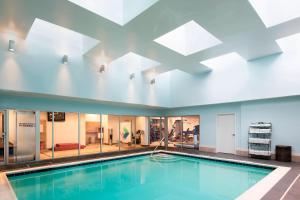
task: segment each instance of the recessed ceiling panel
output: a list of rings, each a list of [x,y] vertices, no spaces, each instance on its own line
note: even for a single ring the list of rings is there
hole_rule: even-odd
[[[183,55],[186,56],[211,47],[221,44],[222,42],[194,21],[193,20],[169,32],[154,40],[156,42]]]
[[[143,71],[150,68],[160,65],[160,63],[156,61],[150,59],[139,55],[132,52],[130,52],[113,61],[112,64],[120,63],[124,64],[122,65],[120,64],[119,66],[125,66],[135,71]]]
[[[39,47],[43,47],[48,50],[53,50],[60,54],[64,54],[71,55],[69,54],[83,55],[89,50],[97,45],[100,41],[90,37],[82,34],[63,27],[59,26],[43,20],[36,18],[27,36],[26,40],[30,48],[34,48],[39,49]]]
[[[118,24],[122,26],[126,24],[133,19],[150,7],[157,2],[159,1],[157,0],[67,0],[94,13],[105,18]]]
[[[296,18],[300,17],[300,0],[249,0],[249,1],[266,26],[267,27],[271,27],[293,19]]]
[[[283,38],[281,38],[277,40],[276,41],[280,47],[284,52],[289,51],[294,53],[299,54],[300,50],[300,33],[296,33],[298,34],[291,35]]]
[[[225,66],[230,66],[237,65],[240,63],[244,63],[246,62],[238,53],[234,52],[226,54],[217,57],[202,61],[200,63],[210,68],[216,70],[214,69],[219,69]]]

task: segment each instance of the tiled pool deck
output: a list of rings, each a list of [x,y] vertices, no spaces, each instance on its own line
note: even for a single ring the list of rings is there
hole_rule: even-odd
[[[300,173],[300,163],[293,162],[289,163],[280,162],[272,160],[262,160],[245,157],[234,155],[225,154],[217,153],[212,153],[200,152],[196,150],[181,150],[175,149],[177,150],[168,150],[171,151],[192,154],[194,155],[207,156],[219,159],[219,158],[224,159],[235,160],[249,162],[253,162],[265,165],[269,165],[289,167],[290,169],[270,190],[270,191],[265,194],[262,199],[265,200],[275,200],[279,199],[288,200],[300,200],[300,179],[298,176]],[[150,148],[146,148],[144,149],[134,150],[123,152],[117,152],[107,153],[100,155],[92,155],[81,157],[58,159],[59,160],[44,161],[27,164],[23,164],[4,166],[0,166],[0,194],[1,200],[15,200],[16,198],[14,194],[8,181],[5,173],[9,173],[11,171],[21,171],[25,170],[26,171],[33,167],[36,168],[36,167],[41,168],[48,167],[56,165],[67,165],[71,162],[79,161],[87,161],[92,159],[96,159],[112,157],[118,157],[123,155],[127,155],[135,153],[144,153],[152,149]],[[251,200],[256,200],[252,198]]]

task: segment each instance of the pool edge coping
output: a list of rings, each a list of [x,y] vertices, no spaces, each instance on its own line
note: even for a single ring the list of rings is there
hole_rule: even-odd
[[[165,153],[179,155],[183,155],[191,157],[207,159],[211,160],[242,164],[250,165],[260,167],[275,168],[272,172],[259,181],[236,198],[238,200],[247,200],[252,199],[250,200],[260,199],[268,193],[288,172],[292,168],[288,167],[285,167],[277,165],[263,164],[250,161],[237,160],[235,159],[221,158],[213,156],[201,155],[179,152],[163,150],[158,150],[153,153]],[[36,167],[32,167],[24,169],[12,170],[1,172],[0,173],[4,175],[4,180],[8,186],[8,192],[12,198],[6,200],[17,200],[17,196],[10,183],[8,179],[8,176],[15,174],[27,173],[32,172],[49,169],[61,168],[66,166],[70,167],[78,165],[85,164],[93,163],[118,159],[143,155],[148,155],[154,152],[152,151],[147,151],[145,152],[133,153],[124,155],[112,156],[101,158],[89,159],[82,161],[75,161],[57,164],[53,164],[42,166]]]

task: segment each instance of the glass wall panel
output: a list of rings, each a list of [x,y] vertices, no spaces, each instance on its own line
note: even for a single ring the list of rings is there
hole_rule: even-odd
[[[8,126],[9,132],[9,163],[13,163],[16,162],[17,143],[16,139],[17,137],[16,128],[17,124],[16,119],[17,112],[14,110],[9,110],[9,128]]]
[[[0,164],[4,162],[4,112],[0,111]]]
[[[151,117],[149,118],[150,124],[150,146],[152,146],[154,147],[158,145],[162,146],[164,144],[159,142],[162,140],[164,132],[164,125],[163,121],[161,117]]]
[[[53,158],[52,151],[52,119],[48,119],[48,112],[40,112],[40,159],[43,160],[47,159],[51,159]]]
[[[183,133],[182,131],[183,145],[182,143],[183,148],[199,148],[199,129],[200,117],[198,116],[184,116],[183,118],[182,116],[183,122]]]
[[[168,118],[162,117],[161,118],[161,123],[160,121],[161,125],[161,138],[165,138],[165,134],[166,129],[165,125],[166,127],[165,120]],[[165,146],[166,144],[165,143],[165,139],[164,139],[160,145],[161,146]]]
[[[136,117],[134,116],[120,116],[120,150],[127,150],[134,149],[136,145],[136,141],[140,143],[140,138],[136,138]]]
[[[101,129],[100,116],[99,114],[80,114],[80,142],[82,146],[80,150],[80,155],[91,154],[95,154],[100,152],[100,147],[103,136],[101,133]]]
[[[182,118],[180,117],[168,117],[168,147],[170,147],[181,148],[182,142]]]
[[[111,115],[102,115],[102,119],[103,135],[103,139],[102,152],[108,152],[119,151],[119,146],[120,136],[119,131],[120,133],[119,122],[119,116]]]
[[[63,112],[54,112],[54,133],[53,137],[54,153],[54,158],[68,157],[73,156],[78,156],[79,152],[78,121],[78,113],[70,112],[67,113]],[[48,122],[52,120],[52,113],[47,113]],[[81,150],[82,149],[86,148],[85,147],[84,145],[80,145]]]
[[[20,162],[31,161],[35,160],[35,141],[36,137],[35,132],[35,112],[31,111],[18,111],[10,110],[9,113],[9,162],[11,163],[16,162]]]
[[[149,145],[149,118],[147,117],[142,116],[138,116],[137,118],[136,116],[136,133],[135,131],[134,136],[135,140],[136,148],[141,148],[150,146]]]

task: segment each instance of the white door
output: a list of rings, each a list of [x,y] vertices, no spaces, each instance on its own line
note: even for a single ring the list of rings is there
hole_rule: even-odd
[[[235,154],[235,114],[219,114],[217,117],[217,142],[217,152]]]

